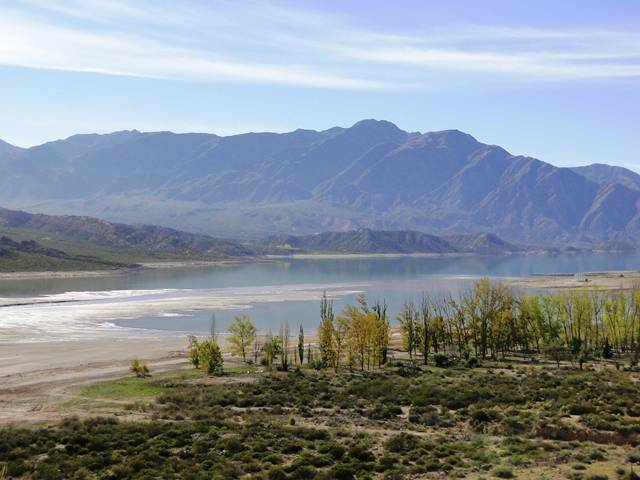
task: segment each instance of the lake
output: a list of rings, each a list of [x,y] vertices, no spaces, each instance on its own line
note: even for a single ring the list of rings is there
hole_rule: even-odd
[[[87,278],[67,278],[0,280],[0,342],[62,340],[110,335],[123,336],[203,333],[209,331],[210,317],[215,313],[217,330],[223,333],[236,314],[249,314],[262,332],[272,329],[277,331],[281,323],[288,322],[293,333],[301,323],[309,333],[318,325],[319,298],[325,290],[334,300],[337,313],[361,291],[372,300],[384,299],[389,306],[389,312],[393,317],[406,299],[418,300],[423,293],[434,296],[449,294],[467,288],[479,277],[511,277],[548,273],[572,273],[590,271],[640,269],[640,254],[583,253],[546,256],[467,256],[282,259],[245,264],[165,269],[148,269],[121,275]]]

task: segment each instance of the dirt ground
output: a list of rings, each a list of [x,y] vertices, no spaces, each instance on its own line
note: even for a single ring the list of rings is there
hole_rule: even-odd
[[[185,367],[188,363],[185,355],[186,339],[182,337],[160,337],[162,338],[112,339],[60,342],[21,343],[0,345],[0,424],[49,422],[57,420],[63,416],[57,407],[82,387],[101,380],[118,378],[128,374],[130,360],[136,357],[147,362],[152,371],[156,372]]]

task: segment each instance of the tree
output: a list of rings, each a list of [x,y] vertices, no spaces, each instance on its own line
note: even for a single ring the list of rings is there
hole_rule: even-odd
[[[378,366],[386,364],[388,358],[389,336],[390,329],[389,320],[387,316],[387,307],[386,302],[377,301],[374,305],[372,309],[375,315],[376,335],[376,357]]]
[[[335,365],[336,360],[334,340],[335,331],[334,321],[335,319],[333,311],[333,302],[327,299],[326,293],[324,293],[321,300],[320,309],[320,313],[321,321],[318,330],[318,340],[321,362],[324,367]]]
[[[223,367],[223,360],[220,348],[214,338],[208,338],[199,342],[198,353],[198,361],[200,369],[206,374],[210,375],[222,373]]]
[[[289,349],[290,331],[288,322],[285,322],[281,327],[281,333],[280,337],[281,343],[282,360],[281,365],[283,371],[288,371],[289,367]]]
[[[264,353],[264,359],[267,367],[271,368],[276,358],[280,355],[281,351],[281,339],[278,337],[274,337],[270,329],[266,337],[262,348]]]
[[[398,320],[401,326],[403,341],[405,349],[408,351],[410,358],[413,358],[413,354],[418,344],[418,334],[416,322],[417,314],[414,304],[410,301],[405,301],[398,316]]]
[[[199,342],[195,336],[188,336],[188,355],[189,359],[195,368],[199,368]]]
[[[563,346],[561,342],[557,339],[553,339],[546,344],[544,348],[544,352],[547,357],[555,361],[559,370],[560,367],[560,362],[562,359],[565,351]]]
[[[228,337],[228,341],[230,344],[233,351],[241,355],[244,361],[246,362],[246,354],[248,349],[255,341],[257,331],[249,316],[243,315],[241,316],[236,316],[233,323],[229,327],[230,336]]]
[[[302,365],[304,360],[304,333],[302,324],[301,323],[299,328],[298,347],[298,353],[300,365]]]
[[[261,349],[259,342],[258,336],[256,335],[254,339],[253,351],[254,363],[255,364],[259,363],[258,362],[258,357],[260,353]]]
[[[428,361],[428,357],[431,341],[432,332],[430,327],[431,327],[432,312],[431,303],[427,297],[423,294],[421,303],[420,314],[420,321],[417,326],[417,341],[419,344],[419,348],[423,355],[423,362],[425,366]]]
[[[611,359],[613,356],[613,349],[609,341],[608,337],[605,337],[605,338],[602,350],[602,357],[605,359]]]
[[[588,361],[591,355],[591,349],[587,346],[589,345],[584,344],[581,348],[578,357],[580,371],[581,370],[583,369],[583,364]]]

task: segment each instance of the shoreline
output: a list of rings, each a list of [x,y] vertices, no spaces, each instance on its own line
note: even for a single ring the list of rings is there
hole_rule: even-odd
[[[294,259],[299,260],[360,259],[411,258],[445,258],[468,257],[498,257],[521,256],[552,256],[558,253],[542,250],[519,252],[485,253],[463,252],[429,253],[318,253],[270,254],[255,257],[239,258],[225,258],[210,260],[174,260],[137,262],[136,266],[93,270],[45,271],[30,271],[0,272],[0,281],[49,278],[85,278],[116,276],[153,269],[165,269],[188,268],[239,265],[253,263],[263,263],[278,260]],[[541,277],[573,276],[573,274],[534,274],[530,277]],[[588,275],[604,275],[612,272],[593,272]]]
[[[287,255],[267,255],[266,258],[271,259],[323,259],[378,258],[427,258],[450,257],[461,257],[484,256],[487,255],[465,252],[450,252],[446,253],[303,253]],[[514,255],[511,253],[497,254],[500,256],[505,256]]]
[[[177,260],[173,260],[153,262],[139,262],[137,266],[108,269],[88,270],[50,271],[32,271],[0,272],[0,281],[5,280],[38,279],[43,278],[87,278],[125,275],[129,273],[139,272],[147,270],[158,269],[184,268],[199,267],[224,266],[264,261],[267,260],[254,257],[246,259],[195,260],[187,260],[183,261]]]
[[[612,270],[610,271],[588,272],[577,274],[560,273],[540,274],[535,274],[523,277],[515,277],[505,278],[503,282],[512,286],[528,288],[551,289],[584,290],[592,290],[611,291],[628,290],[640,285],[640,270]]]
[[[31,271],[9,272],[0,272],[0,281],[5,280],[39,279],[42,278],[65,278],[94,277],[115,276],[143,270],[144,267],[124,267],[120,268],[99,270],[80,270],[58,271]]]

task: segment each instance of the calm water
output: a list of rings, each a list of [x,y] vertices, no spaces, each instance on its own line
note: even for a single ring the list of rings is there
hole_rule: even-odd
[[[576,254],[549,256],[497,256],[358,258],[344,259],[288,259],[243,265],[150,270],[110,277],[0,281],[0,297],[21,302],[26,299],[64,301],[59,305],[52,303],[39,306],[0,308],[0,335],[10,327],[19,330],[23,324],[42,333],[55,332],[65,336],[67,330],[81,336],[84,327],[97,322],[124,327],[195,333],[208,331],[211,314],[215,313],[219,330],[223,331],[236,314],[249,314],[261,330],[277,329],[281,322],[287,321],[295,330],[300,323],[312,331],[318,324],[318,294],[326,289],[335,298],[336,310],[353,301],[357,292],[364,292],[372,299],[385,299],[393,316],[404,300],[412,298],[418,299],[423,292],[433,295],[440,295],[466,288],[478,277],[487,276],[495,278],[557,272],[570,273],[590,271],[640,269],[640,254]],[[208,308],[206,298],[215,298],[218,303],[228,302],[224,307]],[[144,310],[132,308],[136,303],[147,302]],[[273,292],[278,301],[264,301]],[[190,305],[190,298],[199,298],[196,306]]]

